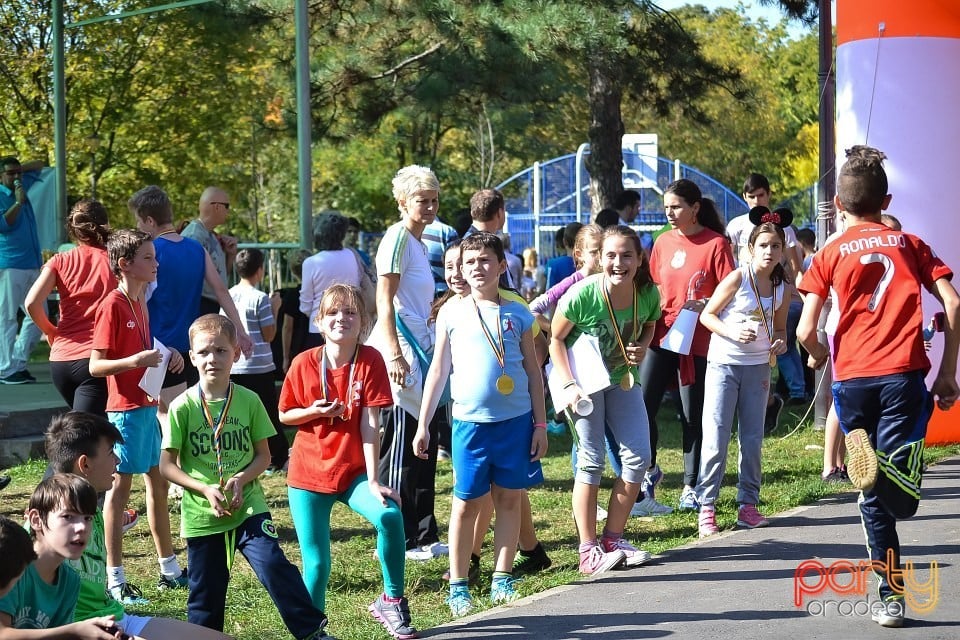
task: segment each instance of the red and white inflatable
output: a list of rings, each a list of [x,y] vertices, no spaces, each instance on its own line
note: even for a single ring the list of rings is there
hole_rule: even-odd
[[[905,231],[915,233],[930,243],[939,256],[959,275],[953,283],[960,288],[960,2],[940,0],[839,0],[836,4],[836,112],[837,168],[844,162],[844,150],[857,143],[877,147],[889,157],[885,163],[893,198],[888,212],[900,219]],[[928,443],[960,442],[960,407],[946,413],[936,410],[928,432]],[[937,336],[930,355],[935,370],[942,351],[942,336]],[[939,305],[929,294],[924,301],[924,317],[929,318]]]

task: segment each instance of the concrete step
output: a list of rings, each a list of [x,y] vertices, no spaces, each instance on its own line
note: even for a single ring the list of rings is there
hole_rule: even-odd
[[[66,406],[52,407],[21,408],[5,411],[0,411],[0,439],[16,438],[43,434],[46,430],[52,417],[69,410]]]
[[[45,454],[43,433],[39,434],[0,439],[0,468],[4,469],[18,465],[32,458],[43,458]]]

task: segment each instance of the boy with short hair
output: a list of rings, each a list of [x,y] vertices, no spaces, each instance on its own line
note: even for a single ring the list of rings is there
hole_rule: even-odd
[[[120,460],[116,481],[106,494],[103,509],[106,545],[108,586],[113,596],[124,605],[146,604],[141,591],[126,580],[122,562],[122,527],[130,496],[133,474],[144,474],[148,518],[160,566],[159,588],[186,587],[186,578],[177,560],[171,538],[166,483],[159,471],[160,435],[157,423],[157,399],[149,396],[140,388],[139,383],[147,367],[156,367],[162,362],[161,354],[153,346],[145,300],[146,287],[156,279],[157,263],[154,247],[149,235],[137,230],[122,229],[113,233],[106,245],[112,270],[118,279],[118,288],[107,295],[97,311],[89,366],[91,375],[108,379],[107,417],[123,436],[114,448]],[[172,351],[168,371],[181,372],[184,363],[179,354]]]
[[[0,638],[46,638],[51,637],[117,640],[125,637],[116,625],[112,615],[74,623],[74,607],[80,590],[80,580],[75,571],[65,564],[65,560],[77,560],[82,555],[92,528],[92,520],[97,504],[97,494],[93,487],[81,477],[69,474],[55,474],[41,482],[31,496],[26,515],[32,538],[32,562],[24,538],[28,537],[21,527],[20,534],[14,531],[15,523],[4,521],[1,555],[17,575],[2,588],[7,591],[0,600]],[[56,636],[45,630],[58,630]]]
[[[4,597],[12,590],[30,563],[37,558],[30,537],[22,525],[5,516],[0,516],[0,598]]]
[[[243,553],[268,591],[290,633],[298,640],[323,638],[327,617],[314,606],[299,571],[285,558],[258,479],[270,463],[268,438],[276,432],[256,394],[230,381],[231,368],[239,356],[236,328],[228,318],[210,313],[197,319],[189,328],[190,356],[200,375],[199,383],[176,398],[170,408],[168,428],[164,428],[160,468],[167,479],[184,487],[181,524],[190,562],[188,610],[188,621],[222,631],[227,589],[235,551]]]
[[[461,243],[462,271],[472,294],[453,298],[440,309],[436,325],[437,340],[433,360],[425,382],[424,398],[417,431],[412,444],[416,456],[426,457],[429,443],[428,425],[436,410],[445,381],[450,377],[453,400],[452,457],[455,474],[454,498],[450,523],[450,595],[448,603],[454,616],[463,616],[473,608],[468,586],[468,570],[473,541],[473,526],[485,495],[492,492],[496,516],[495,533],[496,561],[491,588],[491,601],[495,604],[517,600],[511,574],[520,528],[522,490],[543,481],[539,460],[547,451],[545,403],[542,377],[535,351],[532,329],[535,320],[525,304],[503,299],[498,291],[499,277],[507,269],[502,243],[493,233],[476,232]]]
[[[93,518],[93,525],[87,546],[81,558],[66,561],[80,576],[80,589],[73,618],[78,621],[105,616],[113,616],[119,628],[128,635],[151,640],[227,640],[229,636],[175,619],[146,617],[125,614],[122,604],[113,598],[107,588],[103,514],[98,509]],[[122,441],[121,433],[103,416],[77,411],[69,412],[53,417],[45,435],[45,447],[47,458],[53,471],[59,473],[70,473],[83,477],[98,491],[106,490],[111,486],[118,459],[113,451],[114,445]]]
[[[885,627],[902,627],[904,620],[903,584],[891,581],[900,572],[900,550],[895,521],[913,516],[919,505],[925,431],[936,395],[939,408],[949,410],[960,394],[956,379],[960,318],[960,298],[950,282],[953,274],[924,241],[881,224],[881,213],[890,204],[887,177],[882,165],[885,155],[874,148],[858,145],[847,150],[847,160],[839,172],[835,204],[846,216],[846,231],[815,255],[799,289],[806,294],[798,334],[810,356],[811,366],[821,367],[832,354],[817,338],[817,320],[832,286],[841,311],[834,341],[834,403],[847,446],[849,480],[862,491],[858,502],[883,609],[873,611],[873,620]],[[944,353],[930,393],[923,380],[930,367],[922,342],[921,283],[943,304],[946,320]]]
[[[228,290],[245,329],[253,343],[253,352],[249,358],[242,355],[233,368],[231,378],[234,382],[255,392],[265,407],[277,433],[269,439],[271,462],[268,471],[282,471],[288,459],[289,444],[284,433],[280,428],[273,356],[270,344],[276,336],[276,317],[280,302],[278,297],[272,298],[257,288],[264,277],[264,253],[258,249],[240,249],[233,264],[241,282]]]

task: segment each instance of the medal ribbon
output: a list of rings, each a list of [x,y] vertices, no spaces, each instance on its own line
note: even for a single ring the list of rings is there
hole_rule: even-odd
[[[630,366],[626,351],[625,345],[635,341],[637,337],[638,317],[638,298],[636,288],[633,286],[633,332],[629,339],[625,342],[616,318],[607,286],[606,277],[604,280],[599,287],[608,312],[616,339],[619,346],[629,372]]]
[[[135,310],[133,302],[123,287],[118,285],[118,287],[128,304],[132,314],[145,350],[150,350],[149,332],[142,306],[142,302],[138,299],[137,304],[141,311],[139,318]]]
[[[223,489],[225,484],[221,440],[222,431],[227,419],[229,408],[233,398],[234,388],[234,384],[231,382],[228,387],[228,392],[220,411],[216,419],[214,419],[202,390],[198,385],[198,394],[200,403],[206,424],[213,431],[212,440],[216,458],[217,470],[220,488]]]
[[[774,286],[771,297],[772,302],[771,315],[768,325],[768,320],[763,305],[755,277],[754,271],[752,265],[748,267],[748,274],[751,288],[754,293],[757,300],[764,327],[771,345],[773,341],[773,314],[776,307],[775,292]]]
[[[352,392],[354,384],[355,370],[359,352],[359,344],[357,344],[350,366],[349,371],[344,413],[339,417],[344,421],[348,421],[352,414]],[[328,395],[326,355],[325,347],[321,347],[319,358],[319,368],[322,399],[329,400]],[[332,369],[334,365],[331,359],[330,365]],[[330,418],[330,424],[333,425],[333,418]],[[338,399],[334,393],[332,399]],[[331,391],[335,391],[334,390],[331,383]]]
[[[480,325],[500,367],[503,375],[505,375],[505,350],[502,332],[500,297],[498,295],[497,306],[498,320],[497,318],[498,341],[495,341],[491,331],[488,328],[482,318],[476,299],[471,298],[475,307]]]

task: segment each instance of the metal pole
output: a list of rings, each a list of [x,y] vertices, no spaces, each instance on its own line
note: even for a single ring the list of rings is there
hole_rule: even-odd
[[[817,246],[822,248],[827,238],[833,230],[832,203],[835,192],[835,81],[833,73],[833,30],[830,0],[819,0],[819,85],[822,98],[819,115],[819,171],[820,179],[818,185]],[[825,366],[816,372],[815,428],[824,428],[831,400],[831,373],[829,367]],[[822,328],[829,305],[826,304],[819,324]],[[822,342],[826,343],[826,335],[819,331],[818,336]]]
[[[56,193],[56,234],[58,246],[65,241],[63,220],[67,210],[66,157],[66,117],[64,43],[63,0],[52,0],[52,7],[53,73],[54,77],[54,130],[55,158],[54,162]]]
[[[300,246],[308,251],[312,249],[313,241],[312,225],[311,134],[311,115],[309,69],[309,37],[307,0],[296,0],[295,7],[296,49],[296,83],[297,105],[298,155],[298,172],[300,228]]]

